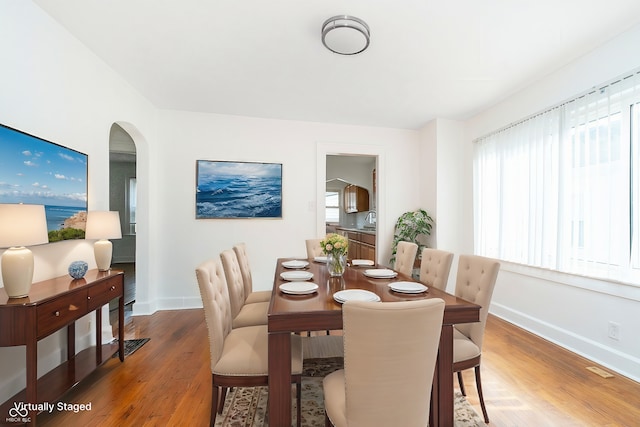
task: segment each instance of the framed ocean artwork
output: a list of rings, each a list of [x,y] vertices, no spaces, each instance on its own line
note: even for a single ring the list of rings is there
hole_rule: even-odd
[[[282,164],[273,163],[197,160],[196,169],[196,219],[227,218],[282,218]]]
[[[50,242],[83,238],[86,223],[87,195],[88,156],[80,152],[29,134],[7,126],[0,124],[0,204],[31,204],[44,205]]]

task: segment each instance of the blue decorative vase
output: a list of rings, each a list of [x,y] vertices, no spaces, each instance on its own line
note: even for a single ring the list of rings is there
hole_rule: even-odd
[[[75,279],[79,279],[83,278],[87,271],[88,267],[88,266],[87,262],[83,261],[73,261],[69,266],[68,271],[70,276]]]

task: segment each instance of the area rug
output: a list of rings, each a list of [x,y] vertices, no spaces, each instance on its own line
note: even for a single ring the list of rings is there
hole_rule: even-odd
[[[150,340],[150,338],[142,338],[138,339],[125,340],[124,345],[124,349],[125,357],[128,357]],[[112,357],[119,357],[119,351],[116,351]]]
[[[222,414],[217,415],[215,427],[269,427],[267,410],[268,392],[267,387],[254,387],[252,388],[234,388],[228,392]],[[302,407],[301,426],[306,427],[321,427],[325,426],[322,380],[324,376],[333,371],[342,368],[342,358],[334,357],[335,358],[313,359],[305,360],[302,383]],[[474,427],[486,425],[481,418],[468,403],[460,393],[456,393],[454,401],[454,409],[455,427]],[[295,402],[295,390],[292,385],[292,401]],[[292,412],[294,419],[296,411],[294,407]],[[291,424],[295,425],[295,418]]]

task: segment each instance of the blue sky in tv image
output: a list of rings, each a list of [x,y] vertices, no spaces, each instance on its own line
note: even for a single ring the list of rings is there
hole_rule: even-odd
[[[5,126],[0,126],[0,203],[45,204],[49,230],[59,229],[62,221],[80,211],[87,211],[87,155]]]
[[[196,207],[196,218],[266,218],[281,217],[282,211],[282,164],[238,162],[221,162],[198,160]]]

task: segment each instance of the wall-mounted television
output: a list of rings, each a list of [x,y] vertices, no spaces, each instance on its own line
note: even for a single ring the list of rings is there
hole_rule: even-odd
[[[80,152],[29,134],[7,126],[0,124],[0,204],[14,204],[19,203],[44,205],[50,242],[63,240],[84,238],[84,232],[86,223],[87,199],[88,156]]]

